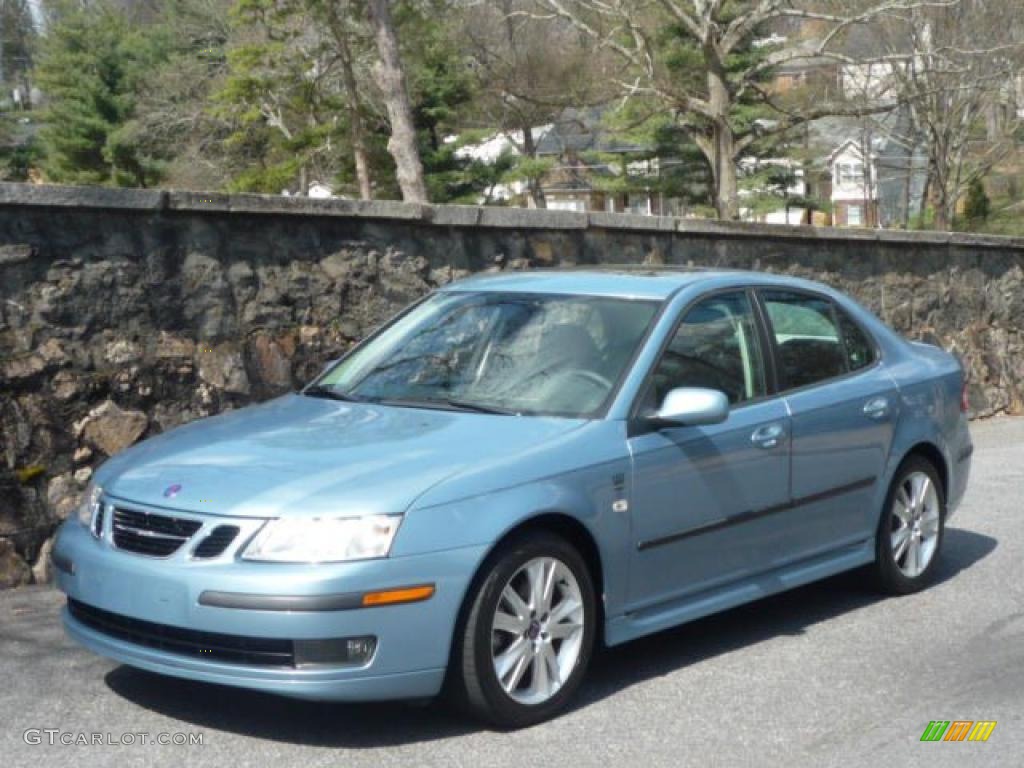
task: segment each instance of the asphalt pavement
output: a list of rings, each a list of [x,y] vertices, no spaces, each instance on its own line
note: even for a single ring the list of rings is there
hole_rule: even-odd
[[[515,733],[487,731],[438,704],[339,705],[299,702],[224,687],[165,678],[100,659],[64,638],[57,615],[63,598],[51,588],[32,588],[0,593],[0,764],[5,767],[166,765],[181,766],[423,766],[651,766],[987,766],[1024,766],[1024,419],[1002,419],[974,425],[976,451],[969,495],[947,530],[938,583],[918,596],[885,599],[865,588],[860,574],[848,574],[607,651],[599,656],[573,710],[556,720]],[[987,743],[921,743],[920,737],[931,720],[987,720],[998,722]],[[198,738],[203,744],[153,744],[150,740]]]

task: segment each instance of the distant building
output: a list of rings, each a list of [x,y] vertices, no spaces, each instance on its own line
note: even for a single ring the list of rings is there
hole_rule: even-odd
[[[878,188],[874,163],[876,158],[873,153],[866,154],[859,140],[848,139],[827,157],[828,184],[822,187],[828,191],[828,201],[831,205],[833,225],[841,227],[875,227],[879,225]]]
[[[661,215],[666,206],[656,191],[652,191],[659,169],[658,159],[636,160],[636,156],[650,153],[651,148],[622,138],[604,125],[603,118],[606,110],[602,107],[566,109],[537,142],[537,157],[551,159],[555,165],[542,181],[547,208],[560,210],[625,212],[647,215]],[[621,191],[612,191],[621,187],[627,187]]]
[[[833,225],[841,227],[901,227],[920,214],[923,208],[928,165],[921,136],[917,135],[906,110],[894,110],[880,116],[869,118],[832,117],[816,121],[808,127],[808,142],[813,154],[823,159],[811,165],[809,171],[812,181],[809,195],[831,207]]]
[[[768,223],[849,227],[902,227],[921,213],[928,169],[922,141],[915,137],[907,111],[896,109],[878,116],[862,118],[836,117],[820,119],[805,126],[803,140],[793,139],[799,153],[811,159],[801,161],[790,157],[748,159],[741,162],[740,217]],[[540,181],[547,208],[554,210],[627,212],[642,215],[688,215],[681,200],[663,195],[663,175],[677,161],[653,155],[652,148],[627,140],[607,127],[602,108],[566,109],[553,123],[533,129],[537,158],[551,160],[551,168]],[[519,154],[523,137],[498,133],[483,141],[457,149],[456,155],[493,163],[505,153]],[[496,184],[480,202],[499,202],[527,207],[531,204],[525,180]],[[775,188],[753,188],[749,179],[764,177],[773,166],[778,170]],[[850,77],[883,77],[880,72],[846,73]],[[871,86],[870,78],[859,85]]]
[[[778,200],[775,208],[766,210],[764,201],[773,199],[768,190],[747,187],[741,191],[741,217],[767,223],[829,225],[840,227],[875,227],[898,228],[906,225],[922,212],[927,174],[927,159],[924,153],[924,142],[915,133],[906,110],[894,110],[879,116],[862,118],[836,117],[823,118],[807,124],[801,152],[811,159],[802,163],[788,158],[744,160],[740,168],[749,175],[772,165],[788,170],[791,182],[786,190],[770,190]]]
[[[668,204],[654,189],[660,167],[658,158],[637,161],[636,156],[650,153],[650,148],[623,139],[605,126],[603,119],[606,109],[602,107],[566,108],[553,123],[535,127],[532,131],[537,158],[550,161],[551,168],[540,181],[546,207],[553,210],[630,212],[645,215],[658,215],[671,209]],[[460,147],[456,152],[457,157],[493,163],[506,154],[519,155],[524,136],[518,132],[495,134],[480,142]],[[488,192],[486,200],[526,206],[530,204],[526,181],[517,180],[494,185]]]
[[[313,180],[309,185],[307,192],[305,196],[311,198],[317,198],[324,199],[328,198],[343,197],[334,194],[334,188],[331,184],[317,180]],[[285,189],[281,192],[282,196],[300,196],[300,190],[297,188]]]

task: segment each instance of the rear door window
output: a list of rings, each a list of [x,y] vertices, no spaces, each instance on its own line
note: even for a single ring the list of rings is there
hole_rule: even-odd
[[[761,296],[769,319],[777,350],[780,386],[785,390],[809,386],[845,374],[848,370],[847,352],[832,303],[824,298],[792,292],[772,290],[762,292]]]

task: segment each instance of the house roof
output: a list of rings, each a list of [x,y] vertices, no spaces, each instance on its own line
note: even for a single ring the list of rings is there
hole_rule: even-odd
[[[578,158],[564,165],[558,165],[546,173],[543,180],[543,185],[546,190],[585,191],[594,189],[593,180],[600,177],[608,178],[614,176],[605,166],[585,163]]]
[[[646,151],[651,148],[624,139],[607,128],[603,123],[603,117],[609,108],[602,106],[579,108],[566,108],[537,142],[537,154],[542,156],[563,155],[569,152],[575,153],[588,152],[621,153]]]
[[[906,143],[912,132],[910,117],[906,110],[897,109],[866,118],[860,117],[835,116],[818,119],[808,125],[810,146],[818,151],[825,167],[830,166],[834,159],[848,144],[853,143],[859,146],[866,126],[871,138],[872,155],[879,156],[902,155],[907,153]]]

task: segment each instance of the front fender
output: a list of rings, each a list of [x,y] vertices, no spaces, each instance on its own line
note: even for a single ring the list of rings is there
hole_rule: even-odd
[[[393,546],[392,556],[397,557],[463,547],[483,546],[476,570],[490,553],[511,531],[543,515],[556,514],[568,517],[582,524],[595,543],[601,563],[606,618],[612,616],[620,610],[625,598],[624,586],[628,583],[628,546],[632,539],[629,511],[615,512],[612,507],[614,502],[626,498],[626,490],[628,458],[618,460],[492,492],[429,507],[415,508],[407,512]]]

